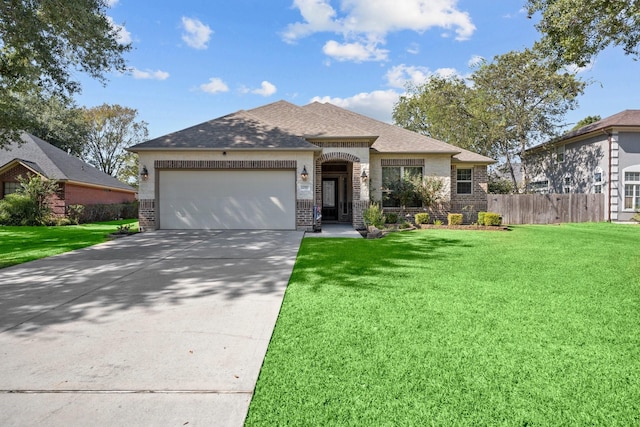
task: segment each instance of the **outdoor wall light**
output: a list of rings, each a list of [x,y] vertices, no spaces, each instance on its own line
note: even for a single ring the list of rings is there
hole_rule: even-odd
[[[303,168],[303,169],[300,176],[303,181],[307,181],[309,176],[308,171],[307,173],[306,164]]]
[[[145,165],[142,169],[140,175],[143,181],[147,181],[149,176],[149,173]]]
[[[366,174],[366,170],[363,169],[361,175],[361,177],[362,181],[366,181],[368,177],[367,172]]]

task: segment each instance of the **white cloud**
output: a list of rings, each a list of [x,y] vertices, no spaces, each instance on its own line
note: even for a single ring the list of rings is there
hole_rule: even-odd
[[[131,33],[123,26],[115,23],[112,17],[108,16],[106,18],[112,28],[117,34],[117,43],[125,45],[131,43],[132,41]]]
[[[131,70],[134,79],[138,79],[161,80],[166,80],[170,76],[168,72],[163,71],[159,70],[154,71],[152,70],[140,70],[134,67]]]
[[[417,43],[413,43],[406,49],[407,53],[415,55],[419,53],[420,51],[420,47]]]
[[[319,102],[324,103],[328,102],[341,107],[367,116],[388,123],[392,123],[392,113],[394,105],[398,101],[400,94],[394,90],[389,90],[383,91],[380,90],[367,93],[360,93],[348,98],[326,97],[314,97],[310,102]]]
[[[435,75],[442,77],[451,77],[456,76],[464,78],[455,68],[440,68],[433,71],[426,67],[416,66],[408,66],[404,64],[392,67],[386,74],[387,84],[392,87],[399,88],[404,88],[408,82],[414,85],[419,85],[423,84],[431,77]]]
[[[211,28],[197,19],[182,17],[182,24],[184,31],[182,39],[187,45],[195,49],[207,49],[207,44],[213,32]]]
[[[473,55],[469,60],[467,64],[469,68],[473,68],[478,66],[487,59],[479,55]]]
[[[223,92],[227,92],[229,89],[226,83],[222,79],[218,78],[210,78],[209,82],[203,84],[198,87],[204,92],[213,94]]]
[[[364,44],[359,42],[351,43],[345,43],[341,44],[333,40],[329,40],[323,47],[323,52],[327,55],[339,61],[352,61],[356,62],[371,61],[383,61],[388,59],[388,50],[378,49],[374,43]]]
[[[261,84],[261,88],[252,90],[251,89],[251,93],[260,95],[266,97],[270,96],[276,93],[277,90],[276,86],[271,83],[267,81],[263,81]]]
[[[575,64],[571,64],[565,67],[566,71],[572,74],[579,74],[584,72],[589,71],[594,67],[595,63],[595,61],[594,61],[587,63],[584,67],[580,67]]]
[[[111,8],[115,6],[120,1],[118,0],[106,0],[106,3],[107,7]]]
[[[456,40],[465,40],[471,37],[476,28],[468,13],[457,9],[457,0],[367,0],[339,0],[339,12],[331,5],[330,0],[294,0],[294,7],[299,10],[303,20],[289,25],[283,34],[283,39],[287,42],[292,42],[315,33],[328,32],[343,35],[344,43],[333,42],[329,47],[350,46],[359,44],[352,42],[364,39],[368,41],[366,47],[369,52],[376,52],[378,44],[383,44],[388,33],[409,30],[421,33],[433,28],[442,28],[446,30],[445,36],[455,33]],[[371,60],[386,60],[387,54],[382,55],[370,55]],[[357,60],[360,56],[352,55]],[[345,59],[350,58],[346,54]]]

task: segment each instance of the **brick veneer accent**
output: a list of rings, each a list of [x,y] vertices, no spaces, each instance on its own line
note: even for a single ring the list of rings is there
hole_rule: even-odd
[[[425,159],[381,159],[381,166],[424,166]]]
[[[313,200],[306,200],[298,199],[296,202],[296,226],[297,230],[306,231],[313,231],[314,227]]]
[[[453,213],[461,213],[465,214],[465,222],[475,222],[477,219],[477,212],[483,211],[487,211],[487,198],[488,180],[487,167],[483,165],[479,165],[466,167],[465,165],[451,165],[451,201],[449,210]],[[457,194],[457,168],[472,168],[472,194]]]
[[[331,161],[344,161],[352,163],[352,193],[353,197],[352,204],[352,223],[355,228],[359,229],[364,227],[362,216],[363,212],[368,206],[368,201],[360,201],[361,183],[361,162],[360,158],[350,153],[334,152],[330,152],[319,156],[315,163],[315,197],[316,205],[322,207],[322,164]]]
[[[293,160],[261,160],[257,161],[247,160],[232,160],[228,161],[222,160],[157,160],[153,163],[156,169],[207,169],[211,170],[222,169],[296,169],[297,165],[297,161]]]
[[[155,200],[151,199],[140,199],[139,202],[139,223],[140,231],[152,230],[156,228],[155,207]]]

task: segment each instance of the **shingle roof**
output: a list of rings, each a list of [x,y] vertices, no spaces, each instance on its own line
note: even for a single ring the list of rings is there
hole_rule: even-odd
[[[454,160],[465,162],[494,163],[493,159],[469,151],[397,126],[382,122],[360,114],[326,103],[313,102],[301,108],[313,111],[325,117],[331,117],[336,120],[344,121],[361,129],[365,129],[370,133],[378,135],[378,138],[371,148],[382,153],[427,153],[452,154]]]
[[[268,149],[318,150],[317,146],[311,144],[299,135],[263,119],[248,111],[242,110],[237,112],[193,126],[189,128],[141,143],[130,148],[131,151],[150,149],[255,149],[261,150]]]
[[[130,147],[131,151],[158,149],[291,149],[318,150],[318,147],[305,140],[317,138],[356,138],[368,140],[372,144],[372,149],[382,153],[424,153],[453,155],[453,161],[487,163],[493,163],[494,160],[402,128],[373,119],[344,109],[334,105],[315,102],[301,107],[282,100],[247,111],[243,110]]]
[[[13,143],[0,149],[0,167],[16,160],[20,161],[32,169],[52,180],[72,181],[105,187],[131,191],[137,191],[128,185],[84,162],[78,158],[68,154],[62,150],[28,133],[21,134],[22,144]]]
[[[612,127],[640,127],[640,110],[626,110],[595,122],[573,131],[567,133],[562,136],[561,140],[567,139],[589,133],[606,129]]]
[[[536,150],[544,146],[559,144],[566,140],[599,132],[601,132],[614,127],[622,128],[627,127],[640,127],[640,110],[634,110],[628,109],[575,130],[566,133],[556,139],[531,147],[526,151]]]

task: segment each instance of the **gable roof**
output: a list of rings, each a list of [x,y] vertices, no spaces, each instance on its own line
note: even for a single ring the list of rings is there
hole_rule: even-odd
[[[134,188],[105,173],[39,138],[27,133],[22,133],[21,137],[22,143],[13,143],[0,149],[0,170],[11,166],[15,163],[19,163],[49,179],[60,181],[68,181],[127,191],[136,192]]]
[[[493,159],[468,151],[417,133],[352,112],[328,103],[315,102],[301,107],[282,100],[246,111],[242,110],[227,116],[222,117],[136,145],[130,151],[162,149],[282,149],[319,150],[319,147],[309,142],[315,139],[360,139],[373,144],[372,149],[381,153],[423,153],[452,155],[454,161],[484,163],[494,163]]]
[[[533,151],[545,146],[559,144],[563,143],[575,138],[586,138],[594,134],[610,131],[614,128],[636,128],[640,129],[640,110],[628,109],[590,124],[564,134],[558,138],[529,148],[527,151]]]
[[[495,163],[493,159],[472,152],[394,125],[382,122],[360,114],[341,108],[329,103],[314,102],[301,108],[316,112],[323,116],[345,121],[353,125],[378,135],[378,138],[371,148],[381,153],[414,153],[447,154],[453,155],[453,159],[462,162]]]
[[[318,147],[308,142],[301,136],[257,116],[248,111],[240,110],[240,111],[141,143],[129,148],[133,152],[150,149],[200,149],[253,150],[275,149],[298,150],[317,150]]]

